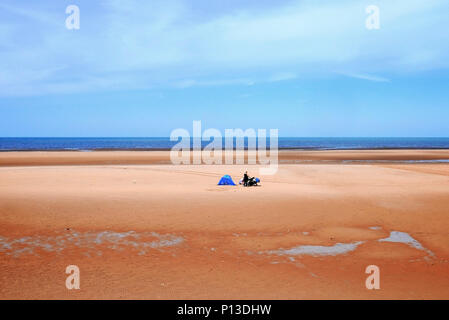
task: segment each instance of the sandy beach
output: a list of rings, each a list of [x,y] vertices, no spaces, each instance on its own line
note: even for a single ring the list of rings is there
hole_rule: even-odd
[[[120,165],[125,164],[129,165],[156,164],[171,164],[170,156],[170,152],[166,151],[95,151],[91,152],[75,151],[29,151],[25,152],[19,151],[12,151],[10,152],[0,152],[0,166],[40,166],[63,165]],[[427,150],[407,149],[398,149],[394,150],[315,150],[311,151],[299,150],[281,150],[279,153],[279,163],[289,164],[302,163],[331,163],[329,162],[340,163],[343,161],[378,161],[389,162],[415,160],[449,160],[449,150],[443,149],[431,149]],[[245,159],[247,159],[247,153],[245,153]],[[223,153],[223,164],[225,162]]]
[[[229,173],[237,183],[246,168],[251,175],[258,176],[258,166],[244,165],[170,165],[167,151],[138,152],[125,151],[67,152],[0,152],[0,299],[449,299],[449,163],[402,163],[397,161],[449,159],[449,150],[366,150],[361,151],[281,151],[278,174],[262,177],[261,187],[216,186],[220,176]],[[80,268],[81,290],[68,290],[65,285],[67,265],[76,265]],[[365,268],[374,264],[380,268],[380,290],[367,290]]]

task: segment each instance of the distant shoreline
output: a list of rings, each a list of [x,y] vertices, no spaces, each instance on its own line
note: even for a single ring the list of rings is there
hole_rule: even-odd
[[[76,150],[66,151],[18,151],[0,152],[0,167],[13,166],[91,165],[149,165],[158,164],[171,165],[170,152],[166,150],[139,150],[98,150],[90,152],[84,152]],[[278,152],[278,164],[340,164],[355,163],[359,164],[394,163],[449,163],[449,149],[370,149],[348,150],[309,150],[283,149]],[[225,164],[225,152],[223,152],[222,163]],[[245,160],[247,156],[245,151]]]
[[[171,151],[171,148],[102,148],[82,149],[78,149],[73,148],[69,149],[0,149],[0,152],[93,152],[126,151],[132,152],[134,151],[138,152],[159,151]],[[276,148],[281,151],[361,151],[365,150],[367,151],[374,150],[372,151],[383,150],[449,150],[449,148],[441,147],[415,147],[417,148],[409,147],[394,147],[362,148],[326,148],[304,147],[281,147],[283,148]],[[187,150],[193,151],[193,147]],[[232,148],[233,152],[238,149]],[[270,149],[268,145],[267,150],[268,152]],[[249,149],[245,148],[244,150],[246,151]],[[224,151],[227,149],[222,149],[220,150]]]
[[[83,152],[106,151],[168,151],[177,146],[184,146],[191,149],[198,143],[191,139],[186,141],[171,141],[169,137],[161,138],[156,137],[148,138],[4,138],[0,138],[0,152],[39,151],[45,152],[78,151]],[[323,138],[279,137],[276,141],[264,140],[267,149],[273,146],[272,141],[278,150],[307,151],[340,150],[422,150],[449,150],[449,137],[438,137],[416,138],[412,137],[394,138],[385,137],[369,138]],[[260,147],[263,140],[257,140],[255,145],[246,139],[242,140],[234,138],[232,142],[225,139],[215,141],[217,146],[223,150],[229,146],[235,150],[240,147],[245,149]],[[202,149],[208,146],[215,146],[208,140],[199,142]]]

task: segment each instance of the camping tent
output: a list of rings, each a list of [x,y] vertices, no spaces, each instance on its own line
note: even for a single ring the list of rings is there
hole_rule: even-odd
[[[235,187],[235,184],[232,179],[229,175],[224,175],[220,180],[218,183],[218,185],[234,185]]]

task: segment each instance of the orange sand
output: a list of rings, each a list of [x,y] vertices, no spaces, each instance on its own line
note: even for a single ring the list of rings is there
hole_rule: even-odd
[[[254,175],[258,175],[257,166],[176,166],[161,164],[168,159],[167,152],[11,152],[0,153],[0,299],[310,299],[314,298],[335,299],[449,299],[449,164],[358,164],[320,163],[290,164],[296,160],[386,159],[384,160],[448,158],[449,152],[444,150],[430,151],[413,150],[385,151],[282,152],[280,159],[291,163],[281,165],[277,175],[262,177],[262,187],[247,188],[215,185],[222,174],[230,174],[236,183],[246,168]],[[329,246],[353,243],[363,241],[357,248],[346,253],[326,256],[298,255],[280,255],[270,252],[305,245]],[[79,266],[81,274],[81,289],[68,291],[65,286],[65,267],[73,264]],[[406,243],[378,242],[392,231],[406,232],[422,246],[422,250]],[[380,267],[381,290],[367,290],[365,268],[373,264]]]

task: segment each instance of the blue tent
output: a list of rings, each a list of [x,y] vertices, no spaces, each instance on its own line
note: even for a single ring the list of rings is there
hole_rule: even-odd
[[[219,185],[234,185],[235,187],[235,184],[232,179],[229,175],[224,175],[220,180],[218,184]]]

